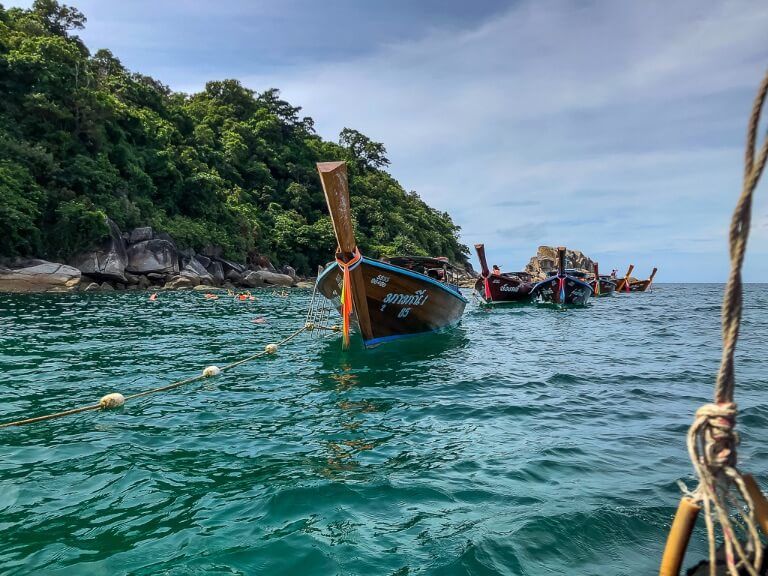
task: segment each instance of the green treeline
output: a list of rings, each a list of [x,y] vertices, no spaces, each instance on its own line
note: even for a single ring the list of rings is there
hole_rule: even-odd
[[[148,224],[171,235],[181,247],[222,246],[227,257],[243,261],[248,255],[262,254],[306,272],[330,259],[335,243],[314,162],[343,159],[348,161],[353,207],[361,250],[372,257],[396,254],[442,255],[464,263],[468,249],[459,242],[458,230],[448,214],[431,209],[413,192],[406,192],[384,169],[388,164],[385,147],[354,130],[344,129],[338,143],[324,141],[314,133],[312,118],[299,116],[301,109],[281,100],[277,89],[255,94],[233,79],[207,83],[204,91],[193,95],[176,93],[153,78],[128,71],[108,49],[92,54],[72,31],[82,28],[86,19],[77,9],[58,4],[55,0],[37,0],[30,10],[0,7],[0,256],[30,255],[63,259],[98,242],[106,233],[105,214],[125,230]]]

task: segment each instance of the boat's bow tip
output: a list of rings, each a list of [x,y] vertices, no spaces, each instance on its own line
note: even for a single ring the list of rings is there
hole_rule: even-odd
[[[320,162],[316,163],[316,167],[320,173],[329,173],[333,172],[341,167],[346,167],[346,162],[342,161],[334,161],[332,162]]]

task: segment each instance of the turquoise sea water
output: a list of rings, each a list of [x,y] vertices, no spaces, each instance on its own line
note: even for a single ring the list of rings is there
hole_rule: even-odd
[[[338,336],[319,341],[302,336],[272,357],[260,359],[216,378],[131,402],[118,411],[87,413],[26,427],[0,430],[0,574],[361,574],[368,575],[548,574],[653,575],[679,495],[678,479],[694,484],[683,438],[696,408],[711,397],[720,351],[719,316],[721,285],[658,285],[652,293],[603,298],[584,309],[562,310],[528,307],[485,311],[470,303],[461,326],[450,333],[385,345],[374,351],[341,351]],[[0,301],[0,404],[3,421],[93,402],[106,392],[133,393],[197,373],[205,366],[239,359],[292,332],[302,323],[310,292],[295,291],[286,299],[265,290],[256,302],[206,301],[199,293],[162,293],[156,303],[147,302],[147,293],[5,296]],[[768,471],[765,341],[768,334],[768,286],[749,285],[738,357],[737,399],[740,405],[741,465],[767,487]],[[693,562],[705,554],[701,525],[687,557]]]

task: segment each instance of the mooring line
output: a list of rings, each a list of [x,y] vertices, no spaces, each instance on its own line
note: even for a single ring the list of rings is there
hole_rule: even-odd
[[[102,397],[98,403],[35,417],[3,423],[0,423],[0,428],[25,425],[59,418],[88,411],[109,409],[121,406],[127,401],[180,387],[210,377],[214,376],[266,355],[276,354],[280,346],[283,346],[304,332],[319,329],[326,329],[326,326],[317,326],[308,321],[299,329],[277,343],[267,344],[263,350],[221,367],[213,366],[206,367],[201,374],[148,390],[126,396],[113,392]]]

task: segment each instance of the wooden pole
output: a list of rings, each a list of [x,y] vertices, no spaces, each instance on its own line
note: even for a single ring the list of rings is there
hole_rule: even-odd
[[[327,162],[316,164],[319,173],[338,245],[338,251],[341,259],[346,262],[350,260],[357,247],[352,223],[346,165],[345,162]],[[359,266],[350,271],[353,306],[362,335],[365,340],[373,339],[373,333],[368,308],[362,267]]]
[[[666,543],[658,576],[679,576],[683,560],[700,508],[691,498],[683,497],[680,502]]]

